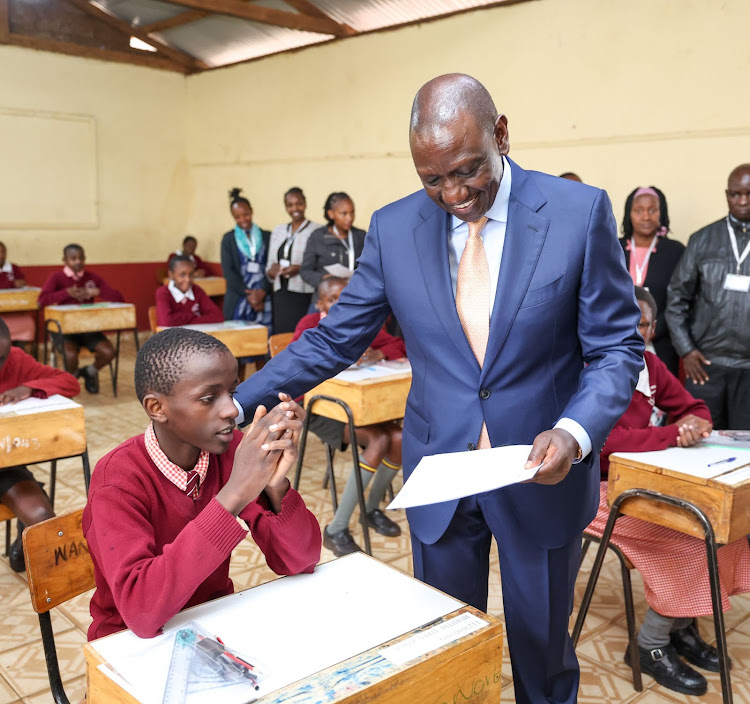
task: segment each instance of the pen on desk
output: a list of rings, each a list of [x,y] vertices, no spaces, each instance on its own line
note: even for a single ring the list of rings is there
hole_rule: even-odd
[[[730,457],[728,458],[727,458],[710,463],[707,464],[707,467],[711,467],[717,465],[725,463],[733,462],[738,458],[734,457]]]

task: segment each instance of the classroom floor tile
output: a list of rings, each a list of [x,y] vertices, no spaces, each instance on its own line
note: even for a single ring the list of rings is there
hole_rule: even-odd
[[[578,647],[581,670],[580,703],[694,704],[698,699],[678,694],[657,685],[651,677],[644,675],[644,692],[633,690],[630,670],[622,660],[627,642],[620,564],[614,554],[607,554]],[[0,558],[0,602],[3,606],[0,633],[0,704],[47,704],[51,702],[37,616],[31,607],[25,576],[11,572],[6,558]],[[84,405],[91,466],[122,441],[145,430],[147,419],[133,392],[134,347],[131,339],[124,335],[119,382],[119,396],[114,399],[107,372],[101,375],[101,394],[93,396],[83,391],[77,400]],[[60,650],[61,667],[70,702],[77,702],[85,692],[85,668],[81,648],[90,620],[88,605],[90,594],[82,595],[54,610],[53,623]],[[733,660],[732,683],[736,703],[750,704],[750,595],[731,597],[732,609],[725,614],[729,652]],[[299,489],[323,528],[333,518],[330,491],[322,486],[326,465],[324,449],[318,439],[310,435]],[[240,544],[233,555],[230,573],[237,589],[249,588],[275,578],[250,537]],[[373,554],[378,559],[407,574],[412,575],[410,542],[405,514],[401,510],[392,516],[402,528],[401,536],[389,539],[370,531]],[[58,512],[78,509],[86,504],[81,459],[71,459],[58,462],[55,505]],[[503,618],[502,592],[497,549],[492,544],[488,612]],[[576,587],[576,608],[570,621],[572,627],[598,546],[592,545],[582,564]],[[343,490],[351,465],[351,455],[338,451],[333,464],[339,493]],[[647,607],[639,574],[631,570],[637,622],[641,622]],[[506,640],[502,696],[503,704],[514,702],[514,688]],[[721,703],[719,675],[706,672],[710,691],[700,699],[701,704]],[[714,642],[712,618],[700,618],[700,631],[709,642]],[[49,463],[30,468],[49,490]],[[356,509],[349,526],[356,541],[364,546]],[[336,558],[331,552],[323,548],[322,563]],[[402,478],[396,477],[393,490],[399,491]]]

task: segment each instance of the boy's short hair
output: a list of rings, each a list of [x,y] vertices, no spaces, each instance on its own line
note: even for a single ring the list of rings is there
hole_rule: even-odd
[[[658,312],[658,306],[652,294],[646,288],[639,286],[635,286],[635,295],[637,300],[644,302],[651,308],[653,320],[656,320]]]
[[[188,235],[183,239],[183,245],[189,243],[189,242],[193,242],[197,244],[197,240],[194,236]]]
[[[85,251],[81,245],[74,243],[70,243],[64,247],[63,252],[63,256],[67,258],[69,251],[79,251],[83,253]]]
[[[225,344],[216,338],[200,331],[179,327],[174,327],[159,332],[146,341],[139,351],[136,359],[134,377],[136,394],[141,404],[148,393],[156,393],[168,396],[172,393],[173,387],[184,378],[189,368],[190,359],[199,354],[206,355],[224,353],[231,354]]]
[[[188,263],[194,266],[194,261],[187,255],[174,255],[169,262],[169,271],[174,271],[177,264],[183,262]]]
[[[333,276],[329,276],[329,277],[322,279],[318,286],[318,293],[320,294],[324,292],[329,286],[338,285],[345,287],[348,283],[348,279],[341,277]]]

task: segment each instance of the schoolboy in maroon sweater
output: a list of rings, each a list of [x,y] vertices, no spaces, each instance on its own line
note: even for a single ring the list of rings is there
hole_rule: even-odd
[[[151,421],[145,433],[126,441],[99,461],[93,474],[88,501],[83,516],[83,527],[95,569],[96,588],[90,607],[93,622],[87,633],[90,640],[130,627],[139,637],[154,637],[179,610],[234,592],[228,573],[232,550],[251,532],[270,568],[280,575],[312,572],[320,557],[321,535],[318,523],[285,476],[297,459],[297,441],[305,412],[286,395],[280,394],[282,402],[268,413],[260,406],[245,435],[234,429],[237,410],[231,397],[238,382],[236,360],[221,342],[199,331],[176,327],[158,333],[144,344],[136,358],[135,379],[136,393]]]
[[[123,302],[124,298],[120,292],[112,288],[99,276],[85,269],[85,252],[79,244],[68,244],[63,251],[63,269],[51,275],[43,286],[39,299],[39,306],[93,303],[96,298],[110,302]],[[99,393],[98,371],[114,359],[115,351],[112,345],[102,332],[91,332],[64,336],[64,347],[66,367],[68,371],[84,379],[86,390],[91,393]],[[78,369],[78,356],[81,347],[85,347],[95,354],[94,364]]]
[[[174,255],[169,263],[169,283],[157,289],[156,298],[157,326],[166,327],[195,324],[224,322],[224,318],[221,310],[200,287],[194,284],[195,265],[190,257],[186,255]]]

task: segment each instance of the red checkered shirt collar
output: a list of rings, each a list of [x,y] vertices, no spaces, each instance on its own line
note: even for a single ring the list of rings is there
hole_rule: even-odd
[[[170,460],[161,449],[151,422],[145,432],[145,446],[152,461],[165,477],[182,491],[185,492],[187,487],[188,473]],[[209,461],[209,452],[203,449],[193,470],[197,472],[199,477],[199,489],[206,477]]]

